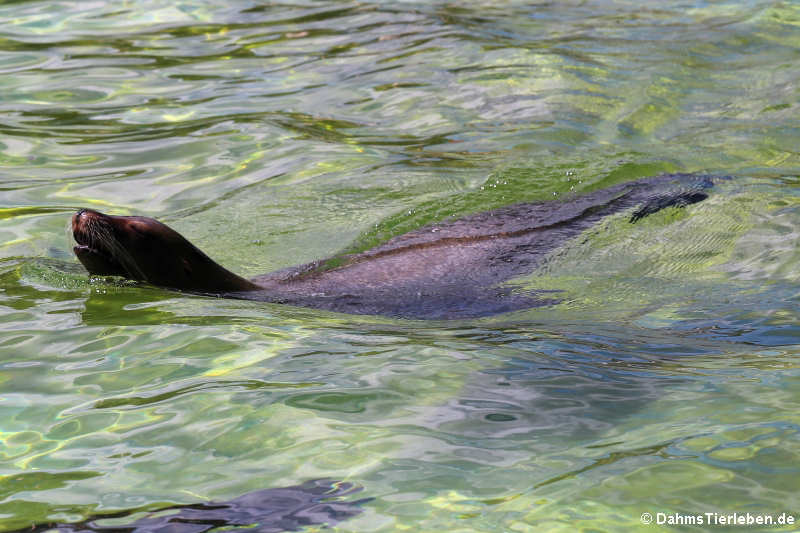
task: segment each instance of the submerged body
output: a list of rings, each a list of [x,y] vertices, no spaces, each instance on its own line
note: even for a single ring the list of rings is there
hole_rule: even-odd
[[[425,227],[394,238],[368,251],[282,270],[245,280],[217,264],[175,231],[151,218],[111,216],[89,210],[80,210],[72,218],[73,234],[78,244],[73,250],[91,274],[117,275],[183,291],[312,307],[348,313],[436,319],[478,317],[552,303],[552,299],[513,291],[502,283],[533,271],[550,252],[608,215],[634,208],[632,222],[668,206],[684,206],[704,200],[712,183],[709,177],[681,174],[672,174],[618,185],[560,202],[517,204]]]
[[[306,482],[295,486],[258,490],[227,501],[218,501],[132,509],[91,516],[79,522],[67,523],[40,523],[8,533],[43,533],[47,531],[57,531],[61,533],[203,533],[208,531],[230,529],[245,529],[260,533],[276,533],[286,531],[299,531],[311,526],[331,526],[362,513],[361,505],[368,502],[369,498],[353,501],[345,499],[363,489],[350,483],[321,479]],[[117,523],[107,523],[109,519],[122,520],[138,516],[137,520],[121,525]]]

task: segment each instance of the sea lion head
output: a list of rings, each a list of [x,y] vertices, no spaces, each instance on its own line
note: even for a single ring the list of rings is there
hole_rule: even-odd
[[[252,290],[252,284],[221,267],[176,231],[152,218],[137,216],[119,216],[107,215],[91,209],[80,209],[71,218],[73,236],[77,244],[72,250],[91,275],[115,275],[160,286],[182,290],[214,293],[241,290]]]

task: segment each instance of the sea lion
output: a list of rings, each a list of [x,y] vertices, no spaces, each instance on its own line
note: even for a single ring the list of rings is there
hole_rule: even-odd
[[[478,317],[552,303],[553,299],[513,291],[502,282],[532,272],[548,253],[606,216],[631,208],[631,224],[667,206],[681,207],[702,201],[715,180],[705,175],[669,174],[612,186],[564,201],[516,204],[425,227],[394,238],[370,250],[277,271],[248,280],[225,269],[168,226],[148,217],[107,215],[90,209],[81,209],[71,217],[76,256],[91,274],[120,276],[168,288],[195,293],[289,304],[356,314],[371,314],[411,318],[438,319]]]

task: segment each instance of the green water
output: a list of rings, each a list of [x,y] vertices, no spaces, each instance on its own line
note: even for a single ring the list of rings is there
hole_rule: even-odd
[[[360,515],[335,526],[340,531],[673,531],[673,526],[641,523],[642,513],[794,515],[800,521],[800,285],[800,131],[797,126],[800,73],[800,6],[788,1],[643,2],[598,0],[527,4],[501,0],[463,4],[399,2],[101,1],[0,1],[0,531],[164,502],[223,501],[253,490],[325,477],[356,482],[372,500]],[[251,302],[209,299],[108,280],[90,280],[73,258],[64,224],[77,207],[159,216],[233,271],[253,275],[371,245],[431,221],[524,200],[552,199],[665,171],[704,172],[736,176],[717,187],[708,200],[684,210],[669,209],[631,226],[624,215],[612,217],[560,249],[523,284],[557,292],[561,304],[481,320],[433,323],[350,316]],[[795,527],[693,526],[682,530],[794,531]]]

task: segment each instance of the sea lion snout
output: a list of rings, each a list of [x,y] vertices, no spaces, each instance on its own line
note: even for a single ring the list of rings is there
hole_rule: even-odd
[[[77,245],[72,248],[75,255],[91,274],[100,275],[115,275],[126,276],[130,273],[122,266],[114,255],[109,245],[111,241],[109,225],[106,220],[108,216],[90,209],[81,208],[71,218],[72,234]]]
[[[80,228],[84,214],[87,210],[83,208],[74,213],[71,219],[71,225],[73,233],[80,230]]]
[[[81,208],[72,216],[71,223],[73,237],[79,246],[90,246],[90,238],[88,228],[92,215],[99,213],[83,208]]]
[[[99,212],[89,209],[81,208],[73,215],[71,220],[72,234],[74,239],[79,246],[78,247],[95,249],[99,246],[97,231],[98,226],[103,225],[102,219],[107,218],[107,216]]]
[[[81,208],[72,216],[73,227],[79,221],[85,217],[88,217],[92,215],[101,215],[101,213],[90,209],[85,208]]]
[[[81,242],[78,237],[80,235],[84,238],[86,238],[88,231],[88,226],[92,224],[92,221],[109,217],[95,210],[84,208],[82,208],[72,215],[71,223],[73,235],[80,244],[87,244]]]

